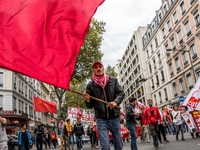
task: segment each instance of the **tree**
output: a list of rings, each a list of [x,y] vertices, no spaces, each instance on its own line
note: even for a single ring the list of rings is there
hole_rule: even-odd
[[[108,65],[105,71],[105,73],[109,75],[110,76],[116,77],[117,75],[117,73],[115,71],[115,67],[110,67],[112,66]]]
[[[90,28],[86,36],[86,38],[78,56],[73,76],[71,82],[70,86],[72,87],[76,87],[75,90],[81,82],[86,82],[86,80],[92,76],[92,63],[97,60],[99,60],[100,61],[103,55],[100,49],[103,38],[102,36],[105,31],[104,26],[105,26],[105,22],[101,21],[97,21],[96,19],[92,19],[92,21],[90,25]],[[81,100],[82,96],[72,93],[68,91],[66,95],[66,101],[70,101],[67,104],[76,106],[77,105],[84,107],[84,100]],[[61,115],[61,111],[62,101],[63,97],[66,92],[66,90],[54,86],[55,95],[57,96],[58,100],[58,115],[57,119],[60,120]],[[66,109],[66,106],[62,106],[65,107]]]
[[[78,56],[76,65],[73,76],[76,80],[81,81],[79,82],[85,81],[88,79],[92,76],[92,69],[91,67],[93,62],[99,60],[97,61],[101,61],[103,55],[100,49],[103,38],[102,36],[105,31],[104,27],[105,25],[105,23],[101,21],[99,23],[97,20],[93,19],[91,24],[90,29],[86,37],[84,44],[81,49],[80,52],[79,56]]]

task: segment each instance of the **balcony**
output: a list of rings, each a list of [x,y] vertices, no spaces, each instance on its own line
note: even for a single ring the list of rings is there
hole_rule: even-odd
[[[177,97],[179,95],[176,93],[175,92],[174,97]]]
[[[178,22],[178,18],[175,22],[176,25]]]
[[[183,39],[182,38],[179,42],[179,44],[182,44],[183,43]]]
[[[171,77],[175,74],[174,73],[173,71],[170,73]]]
[[[193,60],[197,58],[197,54],[195,53],[192,57]]]
[[[176,68],[177,72],[178,72],[182,69],[179,67]]]
[[[185,92],[184,88],[182,91],[181,89],[181,93],[185,93]]]
[[[190,91],[193,87],[193,86],[192,84],[189,88]]]
[[[185,61],[184,64],[184,66],[187,66],[188,65],[188,61]]]
[[[170,32],[172,30],[171,26],[168,31]]]

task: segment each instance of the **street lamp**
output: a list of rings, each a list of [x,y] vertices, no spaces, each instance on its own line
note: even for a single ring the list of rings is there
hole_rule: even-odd
[[[188,50],[177,50],[171,49],[167,49],[165,50],[169,52],[170,51],[174,51],[187,52],[189,53],[189,57],[192,69],[194,77],[194,80],[196,84],[196,77],[194,68],[193,61],[192,62],[190,51],[192,49]]]

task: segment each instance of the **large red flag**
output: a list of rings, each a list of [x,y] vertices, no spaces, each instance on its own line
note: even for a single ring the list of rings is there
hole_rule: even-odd
[[[74,70],[77,56],[84,41],[91,19],[97,8],[105,0],[0,0],[0,67],[6,68],[29,76],[50,84],[63,88],[68,89],[70,80]]]
[[[39,112],[52,112],[56,114],[56,103],[47,101],[39,98],[38,97],[34,97],[34,111]]]

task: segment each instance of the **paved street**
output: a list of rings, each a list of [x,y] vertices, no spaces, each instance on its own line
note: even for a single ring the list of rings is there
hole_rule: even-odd
[[[175,136],[171,135],[167,135],[167,137],[170,142],[168,143],[164,143],[160,145],[160,150],[200,150],[200,138],[198,138],[192,139],[192,138],[189,133],[185,133],[185,141],[176,141]],[[138,139],[138,149],[141,150],[154,150],[154,148],[151,140],[151,143],[141,143]],[[125,143],[124,146],[123,150],[130,150],[130,143]],[[90,144],[86,144],[83,146],[83,150],[90,150]],[[57,149],[51,149],[54,150],[60,150],[60,148],[55,148]],[[111,150],[115,150],[114,149],[111,145]],[[36,150],[35,146],[32,150]],[[76,148],[74,149],[76,150]]]

